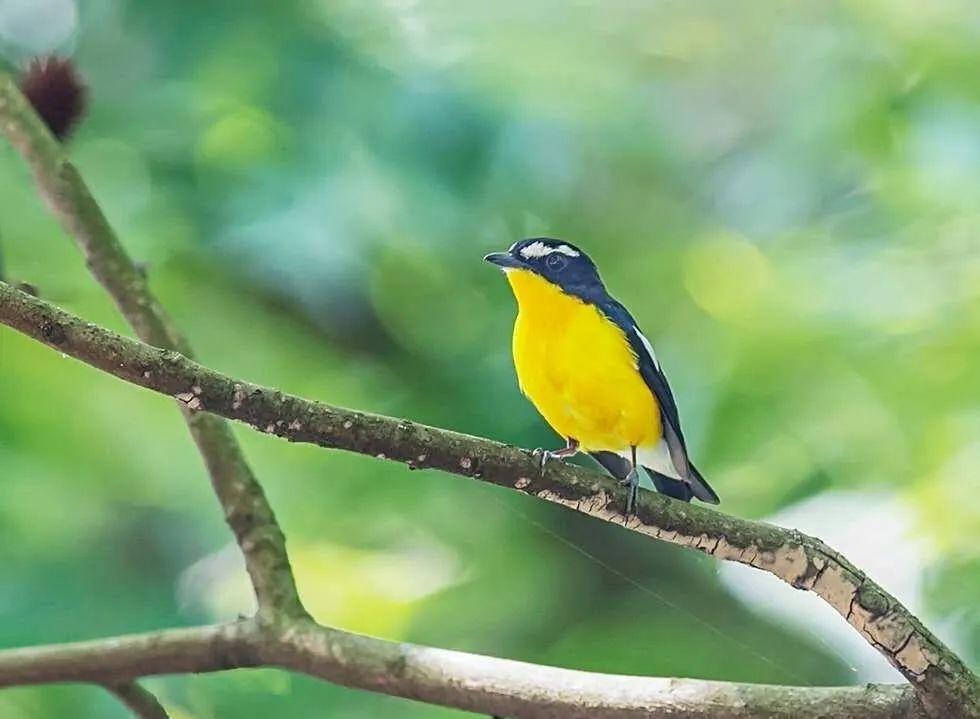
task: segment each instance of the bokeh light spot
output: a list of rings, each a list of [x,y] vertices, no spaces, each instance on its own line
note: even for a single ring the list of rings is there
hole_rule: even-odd
[[[76,6],[73,0],[1,0],[0,5],[0,45],[9,44],[29,55],[51,52],[68,41],[75,32],[78,22],[78,16]]]
[[[224,114],[205,131],[197,149],[198,160],[203,164],[220,168],[242,168],[267,159],[275,155],[281,147],[283,135],[275,118],[262,109],[252,106],[246,106],[237,108]]]
[[[698,243],[689,251],[684,259],[684,273],[685,285],[696,303],[709,314],[726,321],[749,321],[756,317],[770,280],[771,271],[769,262],[756,246],[742,239],[728,235],[714,235]]]

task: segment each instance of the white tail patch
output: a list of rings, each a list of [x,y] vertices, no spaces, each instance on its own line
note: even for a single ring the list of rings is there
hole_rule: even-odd
[[[651,447],[637,447],[637,461],[639,465],[646,467],[658,473],[678,480],[683,479],[673,464],[668,446],[665,440],[661,439],[657,444]],[[627,448],[616,453],[632,462],[632,455],[631,450]]]

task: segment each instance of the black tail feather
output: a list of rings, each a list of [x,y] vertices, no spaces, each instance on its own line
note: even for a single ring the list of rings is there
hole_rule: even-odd
[[[611,475],[615,478],[622,481],[626,478],[630,470],[630,464],[628,460],[621,456],[612,452],[604,451],[598,452],[591,452],[590,456],[594,459]]]
[[[693,496],[704,502],[716,505],[720,503],[720,499],[693,464],[689,463],[691,474],[690,486]]]
[[[683,481],[668,477],[653,470],[645,466],[644,468],[650,476],[657,491],[673,498],[688,502],[695,496],[690,485]]]

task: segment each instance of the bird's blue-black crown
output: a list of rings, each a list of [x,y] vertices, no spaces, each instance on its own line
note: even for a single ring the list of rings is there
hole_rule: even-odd
[[[605,291],[600,277],[594,263],[585,252],[572,244],[558,239],[545,237],[534,237],[521,240],[512,245],[506,253],[495,253],[487,256],[487,260],[506,268],[522,269],[531,271],[560,287],[567,292],[581,296],[592,297]]]

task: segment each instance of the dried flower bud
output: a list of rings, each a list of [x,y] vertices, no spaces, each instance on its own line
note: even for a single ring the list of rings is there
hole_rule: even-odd
[[[54,57],[34,58],[28,65],[20,79],[20,88],[55,137],[63,141],[68,137],[85,112],[86,98],[86,89],[71,60]]]

